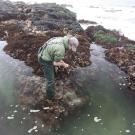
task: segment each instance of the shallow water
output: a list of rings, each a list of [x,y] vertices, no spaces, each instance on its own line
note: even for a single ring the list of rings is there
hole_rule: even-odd
[[[28,67],[23,63],[25,62],[21,62],[18,60],[16,60],[5,54],[5,52],[3,52],[3,48],[6,44],[6,42],[2,41],[0,41],[0,135],[26,135],[29,129],[33,127],[35,124],[35,120],[34,122],[33,118],[29,112],[30,111],[25,111],[25,108],[21,109],[20,105],[19,105],[17,93],[18,93],[17,85],[18,79],[19,78],[24,75],[32,75],[32,69]]]
[[[25,74],[32,75],[32,71],[29,67],[25,66],[24,62],[21,62],[10,57],[4,53],[2,49],[4,46],[5,42],[0,42],[0,102],[0,135],[24,135],[28,134],[28,130],[32,128],[33,126],[37,126],[38,131],[32,131],[31,135],[51,135],[53,134],[66,135],[123,135],[129,134],[130,135],[134,135],[135,131],[135,106],[134,108],[135,102],[135,93],[131,92],[125,85],[126,81],[125,80],[126,75],[116,66],[105,60],[104,52],[103,48],[94,44],[90,45],[92,50],[91,53],[92,54],[91,59],[93,63],[89,68],[94,71],[95,80],[91,82],[91,78],[88,78],[87,83],[88,81],[86,88],[91,98],[91,101],[89,106],[83,110],[81,115],[77,117],[74,117],[68,120],[63,123],[63,127],[60,132],[54,133],[48,133],[43,129],[41,132],[39,129],[40,123],[35,122],[31,114],[21,109],[20,105],[18,105],[17,94],[16,96],[17,90],[16,86],[18,78]],[[14,119],[11,118],[14,117]]]
[[[135,107],[134,109],[135,101],[135,93],[131,92],[125,85],[126,81],[125,79],[126,75],[122,72],[120,70],[118,67],[105,60],[104,51],[104,49],[100,46],[93,44],[92,43],[91,48],[92,49],[93,49],[91,53],[92,55],[91,59],[93,63],[89,68],[94,70],[94,74],[95,72],[96,79],[94,82],[88,81],[88,83],[86,87],[89,94],[91,96],[92,104],[87,108],[86,109],[81,116],[75,119],[70,120],[69,122],[65,122],[65,127],[63,130],[64,133],[65,131],[65,135],[127,135],[125,134],[134,135],[135,133]]]

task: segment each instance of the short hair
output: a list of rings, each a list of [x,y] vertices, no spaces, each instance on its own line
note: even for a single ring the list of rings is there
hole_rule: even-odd
[[[69,37],[69,45],[74,46],[77,48],[79,44],[79,42],[77,38],[75,37]]]

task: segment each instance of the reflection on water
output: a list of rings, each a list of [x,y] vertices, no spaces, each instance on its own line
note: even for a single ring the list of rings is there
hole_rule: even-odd
[[[127,89],[125,85],[126,83],[125,79],[126,75],[120,71],[118,67],[105,60],[104,49],[101,47],[94,44],[91,45],[91,50],[92,48],[91,55],[92,65],[88,68],[92,69],[93,73],[96,77],[94,77],[94,82],[90,77],[87,81],[88,83],[86,87],[88,92],[91,97],[91,103],[88,107],[83,110],[82,114],[77,117],[74,117],[68,120],[63,123],[63,129],[57,133],[47,133],[44,126],[40,132],[39,128],[41,124],[34,120],[30,113],[24,110],[25,108],[21,109],[20,105],[18,103],[15,93],[17,93],[16,83],[18,78],[23,74],[29,74],[30,76],[32,70],[26,66],[24,63],[14,59],[5,54],[2,50],[4,46],[5,42],[0,42],[0,85],[0,135],[23,135],[29,134],[28,131],[33,128],[37,128],[30,133],[33,135],[51,135],[55,134],[64,135],[125,135],[129,134],[130,135],[134,135],[135,131],[135,109],[134,105],[135,101],[135,94]]]

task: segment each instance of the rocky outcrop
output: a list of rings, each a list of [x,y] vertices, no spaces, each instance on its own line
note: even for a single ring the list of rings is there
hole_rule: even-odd
[[[101,26],[91,26],[86,29],[86,33],[93,41],[94,42],[101,45],[107,49],[105,53],[106,54],[106,58],[110,61],[116,63],[121,69],[127,73],[129,77],[128,78],[128,82],[129,80],[128,86],[133,90],[135,90],[135,67],[134,69],[135,61],[135,41],[130,40],[126,37],[118,32],[114,30],[115,31],[111,31]]]
[[[61,121],[68,117],[72,114],[73,115],[76,111],[81,109],[83,107],[89,103],[89,97],[85,94],[82,95],[81,93],[84,93],[81,89],[78,91],[77,87],[74,87],[70,80],[62,81],[61,80],[57,81],[56,80],[56,85],[55,98],[51,101],[46,99],[46,86],[45,79],[41,77],[37,76],[25,76],[21,78],[20,83],[21,83],[19,86],[21,91],[19,95],[20,95],[20,100],[21,104],[31,108],[33,111],[32,115],[33,114],[36,117],[40,118],[45,124],[45,127],[52,130],[57,129],[59,129],[61,126]],[[82,82],[82,86],[83,84],[85,82]]]
[[[8,35],[11,35],[7,38],[8,44],[4,50],[10,55],[15,58],[25,61],[27,65],[33,67],[34,71],[37,75],[43,75],[41,67],[38,62],[37,57],[38,48],[42,46],[44,42],[53,37],[59,36],[63,36],[65,35],[62,29],[58,31],[59,30],[48,31],[44,33],[39,34],[31,33],[27,33],[22,30],[19,31],[19,33],[16,29],[17,32],[13,33],[14,32],[10,33],[9,31]],[[69,71],[69,70],[76,67],[84,67],[90,64],[89,58],[90,54],[89,49],[89,41],[85,36],[83,33],[81,34],[76,34],[78,37],[80,44],[76,53],[69,51],[67,53],[64,60],[68,63],[70,64],[70,68],[68,71],[62,68],[57,69],[57,73],[58,71],[60,76],[61,73],[59,72],[65,73],[66,76]]]
[[[82,31],[82,29],[79,24],[76,20],[76,14],[63,7],[54,3],[50,4],[37,4],[27,5],[24,3],[20,2],[14,3],[2,1],[0,1],[0,21],[5,21],[13,19],[18,20],[18,25],[22,25],[22,21],[26,21],[26,23],[30,26],[28,26],[31,31],[33,26],[35,30],[41,30],[43,31],[56,29],[65,28],[73,29],[75,31]]]
[[[135,90],[135,50],[130,50],[132,51],[127,50],[124,48],[112,48],[106,51],[106,55],[107,59],[115,63],[124,71],[129,75],[128,79],[129,81],[128,86],[132,89],[130,90]]]
[[[67,9],[60,6],[56,4],[39,4],[27,5],[24,3],[19,3],[13,4],[9,2],[10,6],[15,8],[11,10],[7,10],[7,12],[9,11],[12,13],[16,11],[17,9],[19,14],[20,13],[26,16],[27,16],[27,20],[20,20],[17,18],[13,20],[14,19],[8,18],[5,22],[5,20],[1,21],[0,30],[1,30],[0,34],[3,39],[4,36],[8,42],[8,46],[6,46],[5,50],[7,53],[15,58],[25,61],[27,65],[33,67],[34,71],[37,75],[41,75],[43,74],[40,66],[37,61],[37,56],[38,48],[43,45],[44,42],[53,37],[62,36],[67,35],[65,34],[70,33],[77,36],[80,42],[77,53],[75,54],[69,51],[65,58],[65,61],[71,65],[71,68],[78,67],[82,67],[86,66],[90,64],[89,55],[90,57],[89,46],[89,41],[90,41],[85,34],[79,23],[76,21],[76,17],[74,13],[73,13]],[[70,71],[65,71],[65,69],[61,69],[61,71],[66,73]]]
[[[86,29],[86,33],[92,40],[94,42],[101,45],[106,48],[108,49],[110,48],[120,46],[118,47],[125,45],[129,43],[128,37],[127,39],[124,35],[123,35],[118,32],[119,31],[114,30],[112,31],[104,28],[103,26],[99,25],[97,26],[91,26]]]

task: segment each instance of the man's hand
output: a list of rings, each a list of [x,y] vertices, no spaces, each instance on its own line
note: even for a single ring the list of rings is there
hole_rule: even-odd
[[[68,66],[70,65],[66,63],[62,63],[65,65],[62,65],[66,68],[70,67]]]
[[[62,66],[66,68],[70,67],[69,66],[69,64],[68,64],[61,60],[62,61],[52,63],[55,65],[53,66]]]

